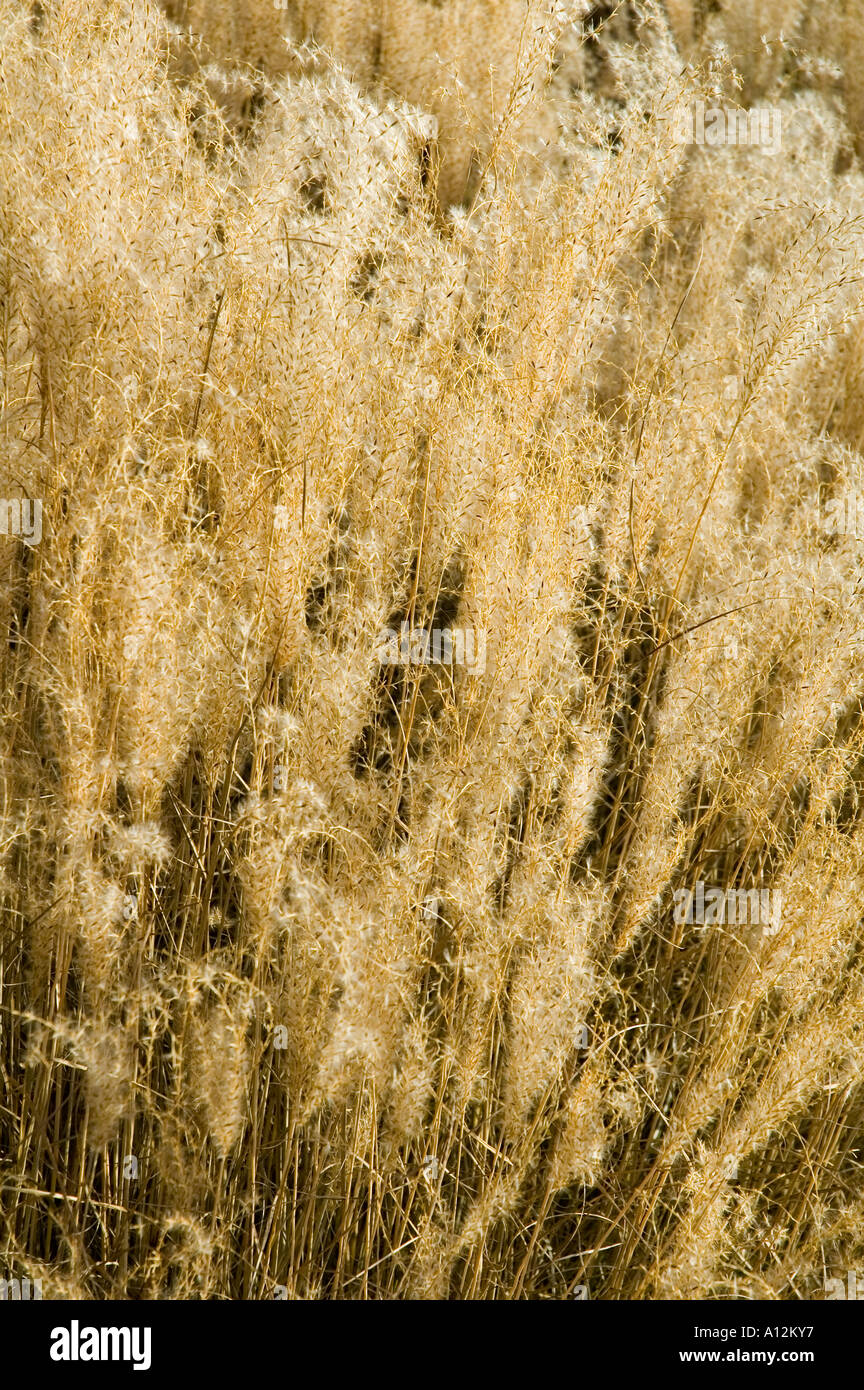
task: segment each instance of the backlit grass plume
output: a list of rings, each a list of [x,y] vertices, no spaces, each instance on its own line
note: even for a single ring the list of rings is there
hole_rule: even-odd
[[[0,1067],[0,1273],[42,1278],[46,1297],[269,1299],[779,1299],[814,1298],[864,1258],[860,1179],[864,1150],[864,715],[862,561],[864,554],[864,26],[855,3],[508,0],[174,3],[139,0],[0,0],[0,702]],[[38,503],[41,535],[23,533],[24,504]]]

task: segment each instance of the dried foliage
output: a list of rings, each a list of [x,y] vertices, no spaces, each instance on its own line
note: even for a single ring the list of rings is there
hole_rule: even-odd
[[[0,1268],[42,1279],[46,1298],[435,1298],[821,1298],[825,1280],[864,1259],[860,1173],[864,1156],[864,628],[864,77],[864,23],[857,0],[678,0],[599,6],[550,0],[316,0],[154,4],[147,0],[0,0],[0,494],[43,501],[41,543],[1,535]],[[688,144],[681,120],[695,104],[769,106],[782,117],[782,150]],[[384,665],[379,634],[406,625],[482,635],[486,663]],[[697,882],[777,894],[777,923],[686,921],[675,904]],[[860,527],[823,525],[858,497]]]

